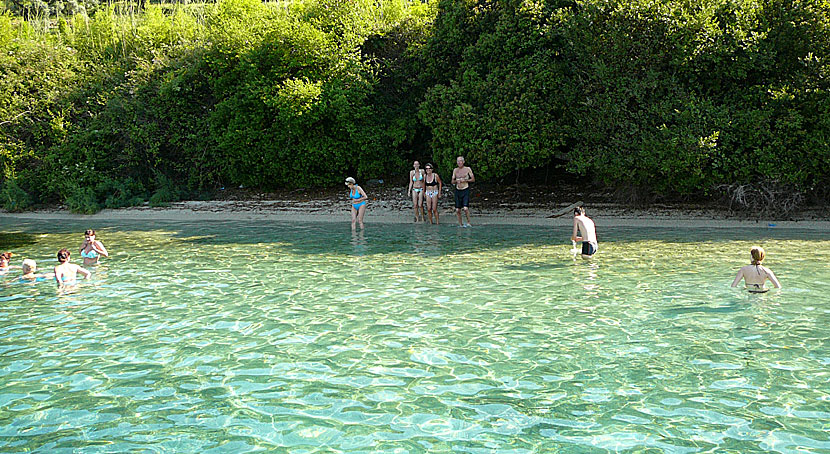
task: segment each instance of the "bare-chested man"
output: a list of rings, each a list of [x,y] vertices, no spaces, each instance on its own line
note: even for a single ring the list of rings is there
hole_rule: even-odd
[[[457,167],[453,170],[451,182],[456,187],[455,194],[455,203],[458,222],[460,227],[470,227],[469,200],[469,194],[470,192],[469,183],[474,182],[475,178],[471,169],[465,165],[464,157],[460,156],[457,159]],[[462,208],[466,216],[466,225],[463,221],[461,212]]]
[[[574,208],[574,221],[572,237],[572,241],[582,241],[582,258],[591,258],[597,252],[598,246],[594,221],[585,215],[585,209],[581,207]],[[577,236],[579,232],[582,236]]]

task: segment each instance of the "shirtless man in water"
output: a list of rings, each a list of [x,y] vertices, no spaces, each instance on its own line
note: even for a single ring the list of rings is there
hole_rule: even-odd
[[[457,159],[457,167],[453,170],[451,182],[456,187],[455,194],[455,203],[458,222],[460,227],[470,227],[469,200],[469,191],[470,193],[469,183],[474,182],[475,178],[471,169],[465,165],[464,157],[460,156]],[[466,216],[467,224],[463,223],[461,211],[463,210]]]
[[[574,208],[574,221],[572,237],[572,241],[582,241],[582,257],[586,259],[590,258],[597,252],[598,246],[594,221],[585,215],[585,209],[581,207]],[[583,235],[578,236],[579,232]]]

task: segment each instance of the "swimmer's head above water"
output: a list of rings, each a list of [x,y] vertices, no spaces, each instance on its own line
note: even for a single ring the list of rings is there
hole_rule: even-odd
[[[70,257],[70,252],[65,248],[62,249],[57,252],[57,258],[59,263],[65,263],[69,261]]]
[[[585,208],[581,206],[574,208],[574,216],[586,215],[585,214]]]
[[[751,264],[754,265],[761,265],[761,264],[765,257],[765,252],[763,248],[759,246],[753,246],[750,251],[752,259]]]
[[[10,260],[13,255],[11,252],[5,252],[1,254],[0,255],[0,268],[4,268],[8,267]]]
[[[22,263],[22,270],[24,274],[34,273],[37,269],[37,265],[35,261],[36,260],[29,259],[25,259]]]

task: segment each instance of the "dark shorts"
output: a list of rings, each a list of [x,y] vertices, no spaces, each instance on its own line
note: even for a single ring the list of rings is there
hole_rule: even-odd
[[[595,254],[597,251],[597,244],[592,242],[590,242],[584,241],[586,242],[582,242],[582,255],[586,255],[590,256]]]
[[[460,209],[469,206],[469,199],[470,187],[460,190],[456,189],[454,194],[455,196],[455,207]]]

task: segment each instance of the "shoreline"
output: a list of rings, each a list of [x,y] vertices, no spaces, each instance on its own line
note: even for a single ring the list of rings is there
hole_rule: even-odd
[[[350,223],[350,213],[342,201],[329,199],[321,201],[274,200],[218,201],[190,201],[173,203],[168,207],[152,207],[146,206],[104,210],[92,215],[74,214],[63,208],[17,213],[0,212],[0,221],[7,225],[16,221],[144,221],[148,220],[182,222],[226,221],[284,221],[295,222]],[[599,226],[612,227],[703,228],[767,228],[813,230],[830,230],[830,220],[809,218],[799,220],[751,219],[733,219],[713,210],[663,207],[646,209],[634,209],[612,204],[589,205],[588,214]],[[572,225],[572,216],[568,213],[570,206],[529,208],[525,207],[496,208],[488,207],[478,208],[473,204],[471,208],[473,225],[507,225],[563,227]],[[413,224],[411,207],[399,200],[394,202],[375,201],[371,203],[365,219],[366,224]],[[445,199],[440,209],[442,224],[457,224],[452,204]]]

